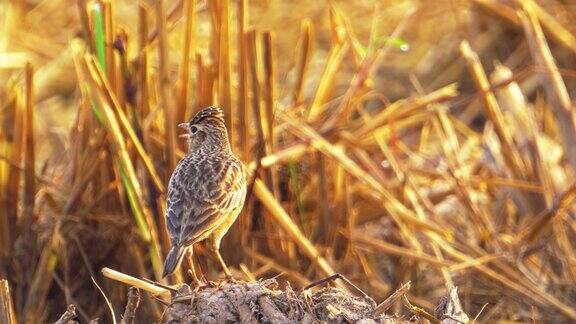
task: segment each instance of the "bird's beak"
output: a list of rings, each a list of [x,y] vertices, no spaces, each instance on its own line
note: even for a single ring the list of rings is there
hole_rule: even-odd
[[[188,131],[189,129],[189,124],[187,123],[181,123],[177,125],[179,126],[177,127],[182,128]],[[179,138],[189,138],[190,136],[188,132],[184,133],[186,134],[181,134],[180,133]]]

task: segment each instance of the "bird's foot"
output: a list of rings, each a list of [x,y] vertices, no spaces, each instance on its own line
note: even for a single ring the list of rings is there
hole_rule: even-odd
[[[220,287],[220,283],[218,282],[213,281],[209,281],[208,280],[207,285],[212,288]]]
[[[189,275],[192,277],[191,286],[195,287],[194,288],[194,292],[198,292],[198,291],[207,287],[208,285],[198,278],[195,274],[195,273],[190,270],[188,270]]]
[[[200,284],[195,284],[193,289],[193,293],[197,293],[202,290],[208,287],[208,284],[202,283],[198,283]]]
[[[234,278],[231,274],[226,274],[224,280],[224,282],[229,283],[236,284],[245,282],[245,281]]]

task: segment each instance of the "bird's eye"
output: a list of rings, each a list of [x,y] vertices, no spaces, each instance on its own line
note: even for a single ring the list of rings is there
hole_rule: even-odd
[[[198,131],[197,127],[193,126],[190,127],[190,131],[193,135],[194,134]]]

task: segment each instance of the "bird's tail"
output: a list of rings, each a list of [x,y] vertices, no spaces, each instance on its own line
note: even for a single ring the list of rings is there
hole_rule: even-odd
[[[176,268],[181,262],[185,253],[186,248],[180,245],[176,245],[171,248],[166,258],[164,265],[163,275],[162,276],[163,278],[170,274],[174,272]]]

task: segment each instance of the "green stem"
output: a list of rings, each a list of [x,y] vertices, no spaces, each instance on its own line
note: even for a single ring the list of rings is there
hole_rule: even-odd
[[[100,65],[103,71],[106,71],[107,67],[106,67],[105,44],[105,36],[103,20],[101,5],[95,3],[93,11],[94,19],[95,37],[95,41],[96,55],[98,59]]]

